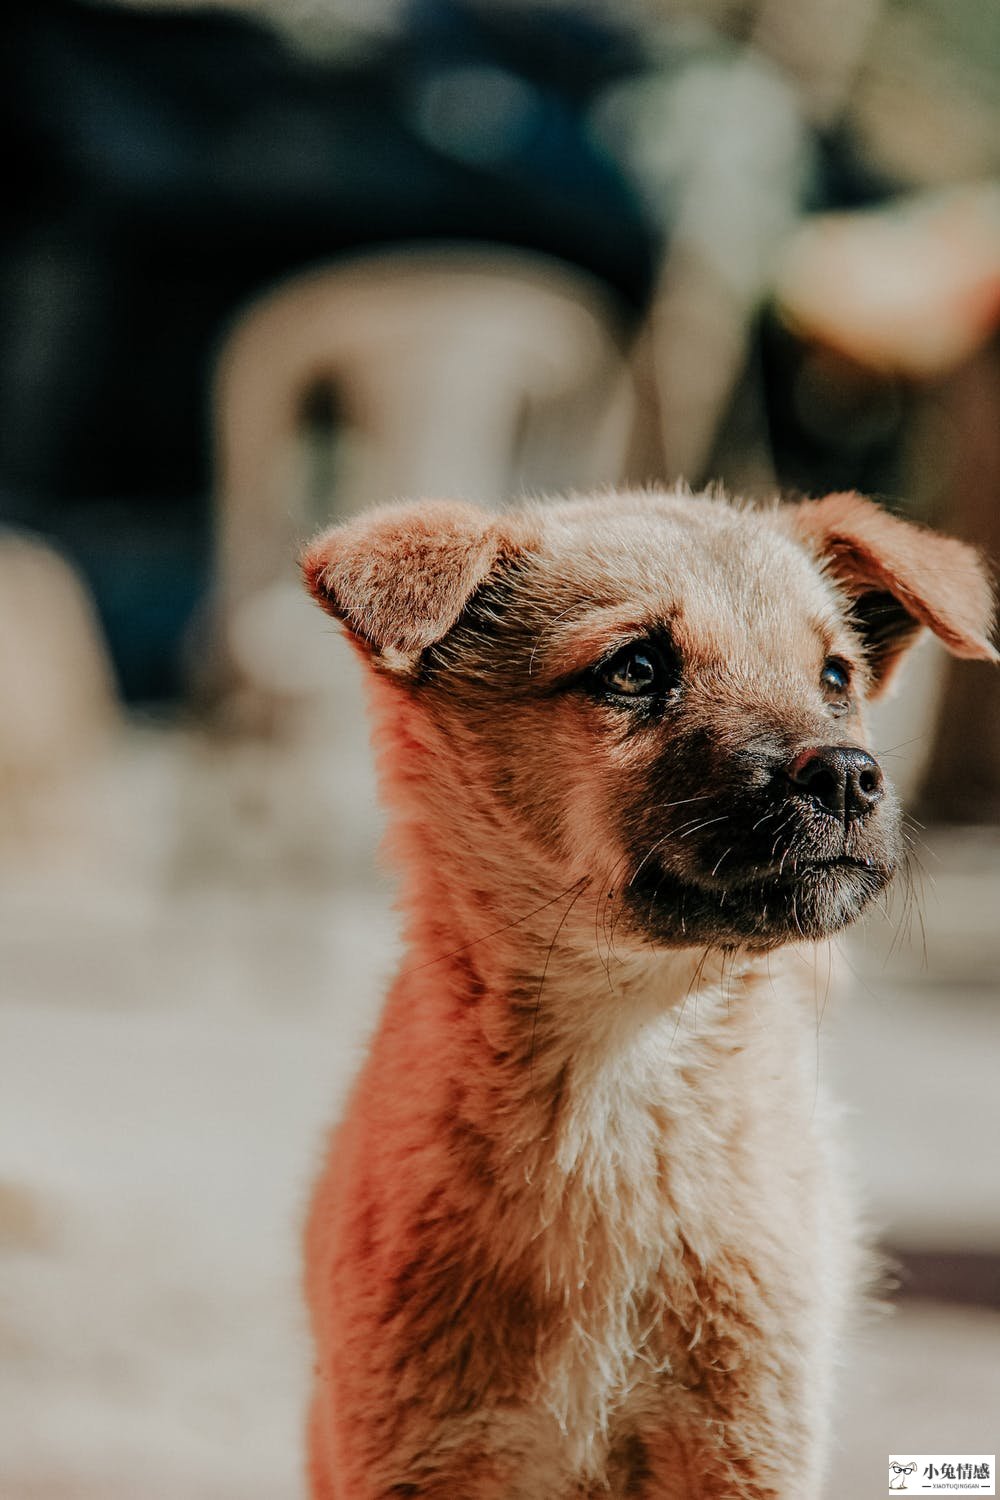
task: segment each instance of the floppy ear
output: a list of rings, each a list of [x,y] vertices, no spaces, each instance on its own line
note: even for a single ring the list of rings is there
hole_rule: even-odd
[[[814,501],[805,501],[795,508],[794,527],[797,535],[821,558],[853,602],[853,617],[864,638],[876,692],[884,688],[907,648],[917,639],[923,627],[929,627],[955,656],[996,662],[1000,658],[988,640],[993,618],[993,591],[983,562],[971,547],[895,517],[855,493],[839,493]]]
[[[323,609],[343,622],[354,639],[378,659],[378,664],[399,675],[411,675],[423,650],[442,638],[456,622],[474,591],[509,547],[499,524],[487,514],[466,503],[439,501],[381,507],[320,535],[307,546],[300,561],[307,588]]]

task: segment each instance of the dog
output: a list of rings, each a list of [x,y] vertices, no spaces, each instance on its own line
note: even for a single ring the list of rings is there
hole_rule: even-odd
[[[864,714],[924,627],[960,657],[990,659],[991,587],[972,549],[894,517],[853,493],[757,508],[677,491],[528,504],[496,516],[450,501],[382,508],[318,537],[303,556],[306,584],[366,660],[406,926],[407,954],[312,1200],[306,1231],[306,1287],[318,1357],[308,1450],[312,1500],[597,1500],[809,1500],[820,1493],[833,1367],[844,1318],[864,1277],[865,1250],[837,1164],[836,1125],[817,1092],[814,975],[802,952],[852,922],[884,892],[902,855],[899,806],[866,737]]]

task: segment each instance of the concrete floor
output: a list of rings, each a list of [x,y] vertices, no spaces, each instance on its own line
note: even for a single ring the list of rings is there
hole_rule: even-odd
[[[92,799],[98,831],[34,865],[17,853],[0,865],[0,1287],[0,1496],[16,1500],[297,1500],[301,1425],[309,1357],[297,1291],[297,1226],[324,1132],[355,1066],[395,956],[395,921],[370,865],[375,813],[366,751],[353,727],[299,749],[291,775],[288,753],[209,743],[179,732],[132,730]],[[932,838],[925,862],[937,885],[923,900],[928,959],[879,922],[849,944],[846,995],[827,1006],[817,1056],[847,1101],[856,1161],[874,1222],[902,1246],[1000,1248],[1000,1095],[994,1085],[1000,1046],[1000,841],[986,835]],[[1000,1314],[911,1301],[870,1322],[849,1351],[835,1462],[825,1500],[861,1500],[885,1494],[888,1453],[1000,1449]]]

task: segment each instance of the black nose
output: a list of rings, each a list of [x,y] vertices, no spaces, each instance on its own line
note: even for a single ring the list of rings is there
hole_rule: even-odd
[[[784,769],[784,774],[799,794],[808,798],[828,812],[846,821],[859,821],[872,811],[884,796],[884,777],[878,762],[869,754],[861,749],[845,746],[821,746],[807,749],[794,758]]]

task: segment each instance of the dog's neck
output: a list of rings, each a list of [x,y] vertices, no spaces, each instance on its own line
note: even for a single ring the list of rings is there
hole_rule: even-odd
[[[663,1212],[690,1227],[691,1243],[701,1245],[700,1211],[708,1200],[702,1179],[710,1164],[722,1195],[738,1200],[745,1153],[758,1148],[765,1161],[777,1147],[768,1120],[807,1122],[815,1100],[801,1096],[798,1080],[812,1072],[794,1065],[790,1052],[813,1045],[807,1017],[777,1003],[767,969],[784,961],[693,949],[669,951],[611,946],[595,935],[595,894],[585,885],[513,910],[498,901],[455,889],[443,873],[411,894],[410,947],[393,997],[390,1030],[402,1038],[400,1087],[436,1093],[454,1139],[466,1143],[491,1193],[522,1204],[521,1229],[545,1242],[538,1249],[556,1286],[582,1274],[569,1246],[607,1243],[641,1259],[641,1245],[660,1243],[664,1226],[647,1218]],[[422,1082],[413,1076],[413,1057],[433,1059]],[[683,1135],[687,1147],[675,1154],[673,1141]],[[525,1249],[520,1239],[508,1248],[512,1256]]]
[[[619,932],[615,903],[603,886],[584,874],[571,884],[530,871],[526,861],[512,859],[500,868],[468,858],[460,881],[442,850],[424,848],[405,889],[408,949],[402,968],[404,981],[413,980],[420,1006],[445,1016],[475,1017],[459,1030],[468,1047],[480,1050],[477,1068],[494,1062],[510,1079],[520,1083],[526,1105],[532,1097],[543,1100],[570,1078],[588,1082],[633,1076],[637,1067],[658,1070],[664,1084],[690,1055],[699,1035],[710,1036],[712,1046],[744,1047],[747,1010],[738,1000],[766,976],[769,960],[759,955],[699,947],[659,948]]]

